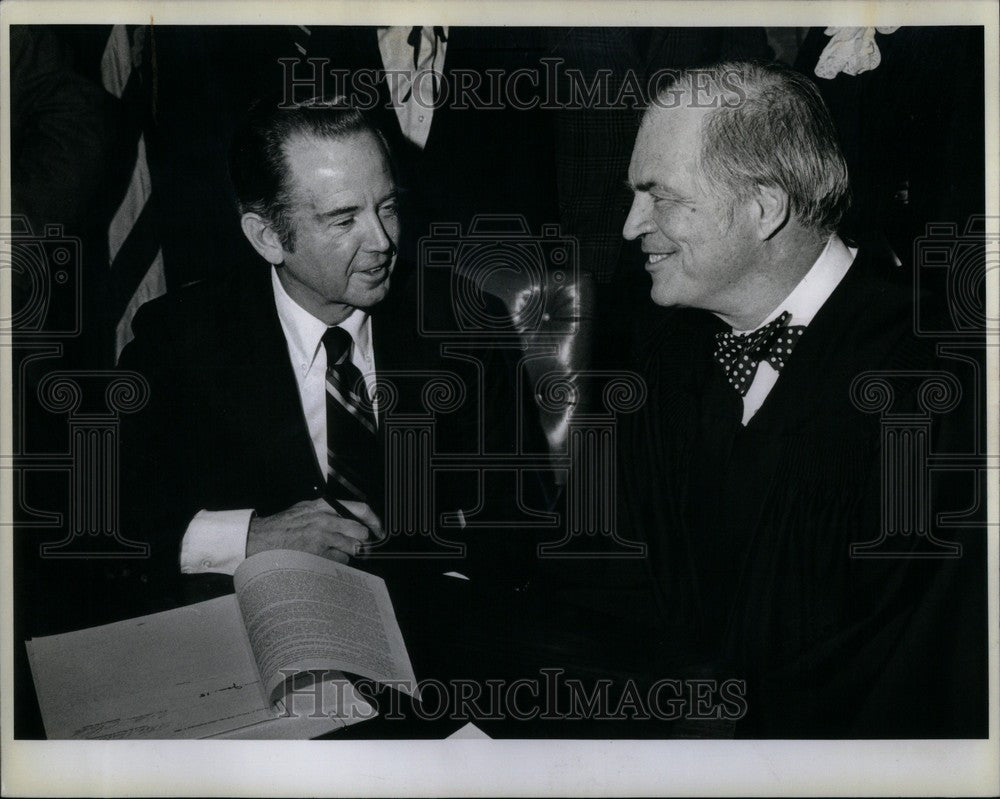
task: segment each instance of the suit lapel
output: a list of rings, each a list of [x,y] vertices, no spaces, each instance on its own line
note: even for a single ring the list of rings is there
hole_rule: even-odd
[[[288,353],[287,344],[277,313],[270,281],[270,270],[259,268],[253,278],[243,281],[245,292],[237,308],[242,310],[234,321],[246,344],[241,355],[247,367],[237,371],[242,377],[234,387],[239,396],[238,401],[250,409],[248,420],[256,420],[256,429],[247,431],[249,435],[267,443],[260,449],[281,462],[290,474],[314,483],[325,479],[316,458],[299,394],[298,385]]]
[[[866,272],[876,267],[860,253],[841,282],[820,309],[802,336],[762,406],[747,425],[764,430],[777,427],[787,431],[815,423],[816,414],[829,413],[832,404],[838,404],[847,397],[831,396],[830,377],[839,363],[846,362],[852,355],[853,346],[845,337],[854,326],[854,320],[859,308],[870,308],[871,296],[866,296],[868,283]]]

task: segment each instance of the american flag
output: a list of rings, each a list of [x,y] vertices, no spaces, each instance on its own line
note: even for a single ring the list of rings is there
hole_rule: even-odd
[[[133,156],[134,160],[128,187],[113,217],[108,231],[109,263],[112,274],[112,315],[118,320],[115,333],[115,359],[132,337],[131,321],[138,308],[145,302],[166,292],[166,280],[163,259],[151,203],[152,188],[142,127],[138,126]],[[130,25],[114,25],[104,49],[101,65],[102,82],[106,90],[127,105],[149,89],[144,84],[142,65],[151,57],[155,57],[155,44],[152,38],[152,28]]]

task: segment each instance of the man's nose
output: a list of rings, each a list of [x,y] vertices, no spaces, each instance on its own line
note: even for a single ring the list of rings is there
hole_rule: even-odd
[[[395,245],[395,241],[381,216],[376,212],[372,212],[369,216],[367,227],[366,245],[369,250],[375,252],[386,252],[392,249]]]
[[[626,240],[633,240],[650,231],[649,216],[650,200],[637,193],[634,197],[627,217],[623,227],[623,235]]]

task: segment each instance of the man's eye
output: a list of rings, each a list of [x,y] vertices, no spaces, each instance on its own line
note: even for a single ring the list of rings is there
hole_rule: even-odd
[[[397,204],[394,200],[386,203],[381,206],[380,211],[382,214],[389,215],[395,215],[397,212]]]
[[[330,223],[332,227],[340,228],[344,228],[348,227],[352,225],[354,221],[354,217],[341,217],[333,219]]]

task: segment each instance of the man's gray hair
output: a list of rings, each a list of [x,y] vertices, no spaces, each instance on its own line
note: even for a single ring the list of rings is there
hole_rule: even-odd
[[[733,204],[752,196],[758,185],[778,187],[788,195],[791,215],[805,227],[823,232],[835,232],[851,202],[847,167],[831,117],[814,83],[807,77],[779,63],[735,62],[718,63],[709,67],[680,71],[667,87],[662,87],[652,105],[663,105],[667,97],[689,101],[713,106],[703,121],[703,139],[700,157],[702,174],[716,194],[730,198]]]

